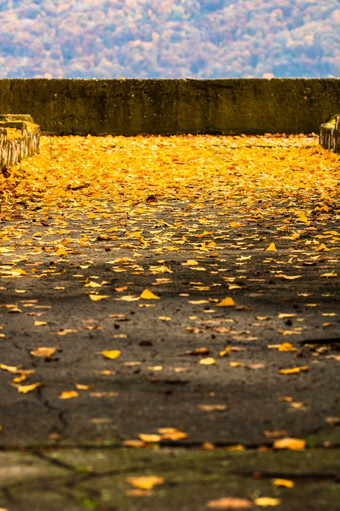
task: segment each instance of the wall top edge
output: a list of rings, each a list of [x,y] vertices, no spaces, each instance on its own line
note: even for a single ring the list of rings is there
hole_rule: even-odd
[[[301,82],[301,81],[308,82],[323,81],[340,82],[340,77],[326,78],[280,78],[216,78],[212,79],[198,78],[91,78],[87,79],[81,78],[48,78],[38,77],[36,78],[0,78],[0,82],[9,81],[18,81],[22,82],[27,81],[54,82],[100,82],[163,82],[206,82],[210,83],[223,82],[280,82],[294,82],[292,81]]]

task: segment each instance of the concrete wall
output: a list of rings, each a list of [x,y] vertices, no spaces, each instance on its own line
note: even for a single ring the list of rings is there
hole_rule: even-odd
[[[1,79],[0,84],[0,113],[29,113],[41,127],[42,131],[58,135],[69,134],[93,135],[112,134],[116,135],[196,133],[225,134],[304,133],[319,132],[320,124],[329,120],[332,115],[340,112],[340,79],[228,79],[206,80],[176,79],[81,80],[57,79]]]

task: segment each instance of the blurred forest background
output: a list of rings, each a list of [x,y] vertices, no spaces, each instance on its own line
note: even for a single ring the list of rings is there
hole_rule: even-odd
[[[293,77],[340,77],[340,0],[90,0],[0,0],[0,78],[19,78],[41,77],[56,78],[176,78]]]

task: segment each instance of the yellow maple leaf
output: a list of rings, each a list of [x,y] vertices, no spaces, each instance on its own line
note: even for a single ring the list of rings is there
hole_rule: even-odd
[[[145,299],[159,299],[159,297],[157,296],[149,290],[147,289],[146,289],[141,293],[140,298]]]
[[[266,251],[277,251],[277,247],[276,249],[275,243],[272,242],[266,249]]]

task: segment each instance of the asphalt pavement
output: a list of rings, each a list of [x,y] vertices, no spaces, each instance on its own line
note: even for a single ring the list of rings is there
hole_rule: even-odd
[[[263,507],[260,497],[272,498],[266,503],[279,509],[339,510],[340,379],[339,375],[340,281],[340,214],[336,203],[324,209],[312,204],[310,222],[290,213],[302,205],[283,200],[275,207],[262,197],[251,209],[244,199],[236,197],[229,205],[149,200],[134,208],[106,203],[94,216],[70,206],[36,208],[27,205],[2,224],[0,291],[0,426],[0,507],[10,510],[136,509],[179,510],[249,508]],[[139,486],[130,479],[136,475],[159,475],[160,481]],[[293,481],[293,488],[273,484],[275,478]],[[286,440],[288,450],[278,443]]]

